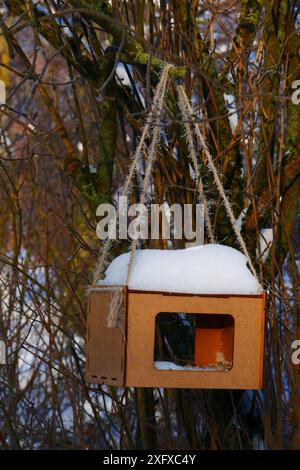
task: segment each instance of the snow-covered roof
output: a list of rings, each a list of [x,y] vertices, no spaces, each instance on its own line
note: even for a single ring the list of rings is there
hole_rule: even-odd
[[[170,250],[142,249],[135,252],[133,264],[131,269],[128,287],[135,290],[156,291],[161,291],[179,293],[210,294],[258,294],[262,292],[262,288],[247,267],[247,259],[241,252],[230,247],[218,244],[210,244],[179,250]],[[130,253],[126,253],[115,258],[106,270],[105,279],[98,282],[102,285],[125,285]]]

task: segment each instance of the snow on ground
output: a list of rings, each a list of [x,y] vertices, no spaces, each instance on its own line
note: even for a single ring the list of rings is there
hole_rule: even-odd
[[[227,246],[216,244],[210,244],[179,250],[136,250],[128,284],[129,289],[201,294],[258,294],[263,290],[247,267],[247,258],[237,250]],[[130,258],[130,253],[126,253],[115,258],[107,269],[105,278],[98,283],[102,285],[125,285],[127,274],[128,263]]]

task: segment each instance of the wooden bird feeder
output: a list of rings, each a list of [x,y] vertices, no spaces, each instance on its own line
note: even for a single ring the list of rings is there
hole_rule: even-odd
[[[223,184],[198,122],[188,123],[194,112],[181,84],[177,89],[191,160],[196,175],[195,184],[201,195],[201,200],[206,201],[196,155],[200,145],[203,150],[207,166],[211,173],[243,253],[244,259],[231,248],[214,245],[214,236],[209,214],[206,215],[209,238],[212,244],[194,251],[172,250],[172,255],[157,257],[158,250],[138,250],[141,256],[135,256],[137,239],[133,240],[130,254],[123,254],[112,262],[100,284],[90,290],[88,311],[87,366],[87,378],[89,382],[128,387],[210,388],[219,389],[258,389],[262,387],[263,377],[265,314],[265,294],[219,294],[232,288],[239,292],[261,292],[261,287],[257,275],[223,186]],[[156,154],[155,147],[158,143],[158,127],[161,122],[168,76],[171,65],[167,64],[164,69],[153,99],[152,107],[131,161],[130,169],[121,195],[128,196],[136,169],[146,147],[146,138],[152,139],[147,153],[145,176],[151,174]],[[111,241],[106,239],[94,273],[94,281],[97,285],[105,268]],[[150,179],[145,177],[140,201],[145,201]],[[178,290],[180,286],[196,293],[191,294],[166,291]],[[234,255],[233,269],[226,275],[232,255]],[[218,294],[206,294],[205,289],[210,290],[213,284]],[[194,146],[191,130],[195,130],[198,146]],[[220,259],[220,264],[214,274],[213,269]],[[126,284],[124,288],[108,284]],[[246,261],[251,272],[247,274]],[[131,272],[134,264],[135,276]],[[146,287],[153,290],[140,290]],[[166,292],[157,292],[161,288]]]
[[[87,368],[86,377],[89,382],[127,387],[153,387],[231,389],[258,389],[262,387],[263,377],[265,322],[265,294],[251,295],[224,294],[220,295],[186,294],[123,289],[120,325],[114,328],[108,328],[107,321],[110,303],[118,286],[98,286],[91,289],[89,296],[87,330]]]

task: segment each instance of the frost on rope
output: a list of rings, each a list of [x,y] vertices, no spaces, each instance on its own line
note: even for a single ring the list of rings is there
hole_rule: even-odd
[[[209,244],[180,250],[160,250],[148,249],[136,251],[131,269],[128,287],[137,290],[162,291],[178,293],[211,294],[257,294],[261,293],[261,287],[247,267],[247,258],[237,250],[227,246],[216,244]],[[130,258],[130,253],[125,253],[114,259],[107,269],[103,280],[98,282],[102,285],[125,285],[126,280],[128,263]]]

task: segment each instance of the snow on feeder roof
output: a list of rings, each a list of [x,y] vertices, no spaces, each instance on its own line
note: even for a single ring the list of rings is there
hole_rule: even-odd
[[[262,288],[248,268],[246,256],[234,248],[218,244],[210,244],[179,250],[163,250],[151,249],[137,250],[135,253],[128,284],[128,288],[133,290],[154,291],[160,291],[176,293],[203,294],[246,294],[255,295],[262,292]],[[107,269],[103,280],[99,281],[99,285],[125,285],[130,257],[130,253],[125,253],[114,259]]]

